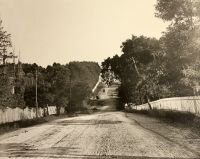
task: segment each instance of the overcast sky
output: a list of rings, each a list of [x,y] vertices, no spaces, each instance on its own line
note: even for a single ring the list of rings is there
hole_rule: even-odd
[[[159,38],[163,30],[164,32],[167,25],[161,20],[154,17],[154,5],[156,4],[156,0],[0,0],[0,16],[3,21],[3,25],[8,32],[12,34],[12,41],[16,51],[21,50],[21,58],[22,62],[34,63],[35,62],[43,66],[45,66],[57,62],[64,64],[70,61],[97,61],[99,63],[109,56],[113,56],[115,54],[121,54],[120,46],[122,42],[131,37],[132,34],[137,35],[142,35]]]

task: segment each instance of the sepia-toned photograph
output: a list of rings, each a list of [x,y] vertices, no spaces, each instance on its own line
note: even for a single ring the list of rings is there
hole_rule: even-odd
[[[200,159],[200,0],[0,0],[0,159]]]

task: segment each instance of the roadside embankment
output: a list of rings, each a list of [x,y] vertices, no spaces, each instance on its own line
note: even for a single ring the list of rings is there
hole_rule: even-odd
[[[156,118],[164,122],[166,122],[172,124],[180,124],[178,125],[182,127],[186,127],[190,128],[199,134],[200,134],[200,116],[198,116],[192,113],[188,112],[174,111],[170,110],[166,110],[160,109],[161,110],[156,109],[148,110],[141,110],[131,109],[127,109],[124,111],[131,113],[139,114],[154,118]]]
[[[179,123],[183,125],[183,126],[187,126],[196,129],[200,130],[200,97],[198,96],[190,96],[188,97],[178,97],[166,98],[155,101],[153,101],[148,104],[148,103],[140,105],[130,105],[127,109],[126,111],[143,114],[147,115],[151,117],[159,118],[165,121],[172,123]],[[151,110],[149,105],[149,104],[151,105]]]

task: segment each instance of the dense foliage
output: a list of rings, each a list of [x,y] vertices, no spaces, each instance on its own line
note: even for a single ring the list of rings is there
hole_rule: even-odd
[[[99,78],[100,70],[100,68],[98,64],[93,62],[70,62],[69,64],[69,68],[71,71],[71,77],[72,83],[77,83],[81,82],[85,83],[91,90],[94,87]]]
[[[10,36],[12,36],[6,31],[5,31],[3,26],[2,25],[2,20],[0,20],[0,63],[1,63],[5,64],[8,57],[12,57],[13,55],[13,53],[11,53],[8,51],[11,47],[12,45]]]
[[[65,107],[67,111],[72,111],[76,110],[81,109],[83,105],[83,101],[90,97],[92,89],[98,80],[98,77],[100,72],[100,68],[98,64],[93,62],[70,62],[69,64],[63,65],[58,63],[54,63],[51,67],[50,65],[44,68],[35,64],[23,64],[23,69],[25,73],[26,88],[25,93],[25,101],[28,106],[33,107],[35,106],[35,79],[36,69],[38,72],[38,103],[40,107],[48,105],[56,105],[59,111],[60,107]]]
[[[31,107],[35,107],[36,103],[36,70],[37,72],[37,99],[39,107],[44,107],[48,105],[56,105],[58,113],[61,107],[65,107],[67,111],[72,111],[82,109],[83,105],[92,94],[92,89],[98,81],[100,72],[100,68],[98,64],[94,62],[70,62],[69,64],[63,65],[55,63],[51,66],[44,68],[35,64],[22,64],[23,71],[26,75],[20,76],[20,80],[25,82],[25,91],[22,96],[27,106]],[[2,21],[0,21],[0,64],[6,65],[7,59],[15,58],[15,54],[11,51],[12,47],[11,43],[10,34],[5,31],[2,25]],[[10,96],[14,98],[10,92],[10,87],[4,84],[2,87],[2,94],[6,96],[4,100],[8,98],[8,94],[11,94]],[[15,94],[18,95],[17,93],[22,87],[17,87],[18,85],[22,86],[17,77],[13,83],[16,83],[15,88]],[[0,76],[4,79],[4,74]],[[7,84],[11,81],[7,79]],[[1,73],[5,73],[5,71],[0,71]],[[10,74],[5,77],[9,78]],[[6,89],[8,93],[6,95]],[[19,69],[16,67],[17,71]],[[21,99],[21,95],[19,98]]]
[[[121,44],[123,54],[120,56],[116,55],[111,58],[107,58],[102,64],[102,76],[108,85],[113,78],[113,76],[121,81],[121,85],[119,94],[123,102],[133,102],[139,104],[165,97],[180,96],[190,96],[198,93],[199,82],[200,78],[200,45],[199,47],[200,39],[199,33],[200,7],[200,2],[196,0],[158,0],[155,7],[156,11],[156,16],[166,21],[171,22],[167,29],[167,30],[159,40],[142,36],[138,37],[134,36]]]

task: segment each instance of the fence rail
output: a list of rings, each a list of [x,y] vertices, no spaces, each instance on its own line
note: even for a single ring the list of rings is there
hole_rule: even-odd
[[[151,102],[150,103],[152,108],[155,109],[159,109],[174,110],[179,111],[190,112],[196,114],[200,114],[200,96],[192,96],[188,97],[180,97],[166,98]],[[145,104],[135,106],[131,106],[132,108],[133,109],[142,110],[146,109],[145,110],[149,109],[149,107],[147,103]]]
[[[28,107],[24,109],[19,108],[17,107],[13,109],[8,107],[5,109],[0,109],[0,124],[8,123],[17,121],[29,119],[33,119],[36,118],[36,108],[28,108]],[[48,108],[48,114],[51,115],[56,114],[56,106],[48,106],[47,108],[43,109],[45,108],[39,108],[38,111],[38,117],[43,117]],[[61,113],[64,113],[64,109],[65,108],[61,109]]]

